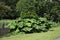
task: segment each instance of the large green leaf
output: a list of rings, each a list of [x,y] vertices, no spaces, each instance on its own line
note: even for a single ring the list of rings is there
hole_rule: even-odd
[[[26,26],[29,27],[33,26],[32,25],[32,23],[27,23],[29,22],[23,24]]]
[[[33,29],[31,28],[26,27],[21,30],[25,31],[31,31]]]
[[[40,27],[40,29],[45,30],[45,26],[46,28],[45,24],[42,24]]]
[[[20,28],[24,27],[23,26],[23,22],[20,22],[16,25]]]
[[[19,29],[15,29],[17,30],[13,33],[17,33],[20,32]]]
[[[36,19],[30,19],[31,24],[32,23],[36,23]]]
[[[16,24],[14,20],[13,22],[9,23],[7,27],[11,29],[14,29],[16,26]]]
[[[29,19],[23,19],[24,22],[29,22],[31,20]]]
[[[52,27],[58,26],[57,25],[57,23],[55,22],[50,21],[50,22],[47,23]]]
[[[38,30],[39,29],[43,30],[43,28],[44,30],[46,26],[45,25],[45,24],[40,25],[34,24],[33,27],[34,28]]]
[[[40,18],[42,17],[38,18],[42,23],[42,21],[46,22],[48,20],[45,18]]]
[[[38,20],[34,23],[39,24],[40,24],[42,23]]]
[[[34,23],[33,28],[38,29],[40,29],[40,26],[36,24],[35,25]]]

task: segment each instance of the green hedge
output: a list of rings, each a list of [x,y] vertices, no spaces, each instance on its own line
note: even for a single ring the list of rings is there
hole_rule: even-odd
[[[35,18],[29,19],[30,18],[23,19],[19,18],[19,20],[14,21],[8,24],[7,28],[10,28],[10,32],[11,32],[15,33],[13,34],[21,32],[28,33],[40,32],[43,31],[44,32],[49,30],[49,28],[57,26],[56,25],[56,23],[51,21],[49,21],[45,18],[41,18],[33,19]]]

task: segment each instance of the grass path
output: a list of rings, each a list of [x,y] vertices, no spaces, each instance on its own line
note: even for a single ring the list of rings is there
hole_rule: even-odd
[[[23,34],[13,35],[9,37],[6,37],[0,38],[0,40],[56,40],[56,38],[60,37],[60,27],[51,28],[54,30],[52,31],[51,31],[39,33],[27,34]]]

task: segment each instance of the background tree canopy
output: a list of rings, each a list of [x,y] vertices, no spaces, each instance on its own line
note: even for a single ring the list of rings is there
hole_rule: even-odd
[[[30,18],[28,17],[38,17],[35,11],[35,6],[36,0],[20,0],[16,5],[16,9],[19,11],[20,15],[22,18],[26,17]]]
[[[56,22],[60,21],[60,1],[58,0],[0,0],[0,19],[5,19],[3,18],[7,19],[5,18],[9,19],[7,18],[12,19],[14,19],[19,17],[24,18],[32,18],[45,17],[49,20],[56,21]],[[3,5],[2,6],[2,4],[3,4]],[[3,11],[2,12],[2,10],[3,10]]]
[[[56,21],[60,21],[60,2],[59,4],[60,1],[59,0],[55,1],[57,0],[51,0],[53,1],[49,0],[51,1],[46,0],[48,1],[44,0],[19,0],[19,1],[16,5],[16,7],[20,14],[20,16],[24,17],[26,16],[26,17],[32,14],[36,17],[36,15],[37,15],[40,17],[45,17],[49,20],[52,20],[58,22]],[[35,15],[33,14],[37,14]],[[29,14],[29,12],[30,12],[30,13]],[[25,16],[23,16],[23,15],[24,15]]]
[[[17,12],[15,6],[16,8],[16,4],[18,0],[0,0],[0,7],[1,5],[0,9],[1,7],[0,11],[1,9],[0,14],[1,12],[0,16],[1,14],[0,19],[14,19],[20,15],[16,13],[19,13]],[[3,10],[5,11],[2,11]],[[7,11],[7,12],[6,13],[6,11]]]
[[[11,12],[11,8],[3,3],[4,2],[0,2],[0,18],[4,18],[9,16],[8,13],[10,10]]]

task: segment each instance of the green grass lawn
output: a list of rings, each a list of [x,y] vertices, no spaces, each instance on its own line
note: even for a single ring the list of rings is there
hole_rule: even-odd
[[[8,37],[4,37],[0,38],[0,40],[56,40],[56,38],[60,37],[60,27],[56,27],[51,29],[47,32],[36,33],[30,34],[24,34],[12,35]],[[53,31],[49,31],[52,30],[53,29]]]

